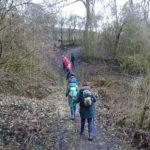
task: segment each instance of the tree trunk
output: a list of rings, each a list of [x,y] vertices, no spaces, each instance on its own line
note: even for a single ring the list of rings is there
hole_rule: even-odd
[[[2,58],[3,49],[2,42],[1,40],[0,42],[0,58]]]
[[[117,49],[118,49],[119,41],[120,41],[120,36],[123,29],[123,26],[124,24],[122,24],[122,26],[120,27],[119,31],[117,31],[117,33],[116,34],[115,44],[114,44],[114,53],[113,56],[115,58],[117,54]],[[117,28],[118,28],[118,27]],[[118,29],[117,30],[118,30]]]
[[[144,9],[143,11],[144,15],[144,19],[147,23],[149,17],[150,3],[150,1],[148,0],[144,0],[144,7],[143,5]]]
[[[90,26],[90,0],[86,0],[86,21],[84,35],[84,41],[85,55],[89,57],[90,55],[91,48],[91,44],[89,32]]]
[[[146,106],[144,106],[141,116],[139,126],[140,130],[143,126],[144,120],[146,113],[146,111],[150,108]]]
[[[133,0],[129,0],[129,5],[132,9],[133,5]]]
[[[117,2],[118,1],[114,0],[115,10],[115,16],[117,25],[118,27],[118,13],[117,6]]]
[[[64,48],[63,39],[63,25],[64,23],[62,17],[61,20],[61,32],[60,30],[61,34],[61,48],[63,49]]]

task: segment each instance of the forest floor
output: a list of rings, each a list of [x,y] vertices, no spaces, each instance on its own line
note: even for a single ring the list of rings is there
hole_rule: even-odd
[[[98,108],[101,103],[100,96],[98,99],[96,106],[97,116],[94,121],[94,141],[88,141],[87,136],[87,128],[85,131],[85,135],[81,136],[79,135],[80,125],[80,119],[79,114],[77,108],[77,115],[74,121],[70,120],[69,109],[65,95],[65,91],[66,87],[65,82],[65,75],[61,68],[61,55],[59,55],[56,60],[60,69],[60,73],[62,76],[62,86],[56,86],[52,85],[48,87],[50,93],[47,97],[40,100],[35,98],[31,99],[23,97],[8,95],[0,94],[0,110],[1,108],[0,117],[0,150],[92,150],[131,150],[133,149],[130,144],[126,142],[121,138],[116,136],[115,131],[111,132],[107,129],[103,123],[108,121],[106,119],[105,122],[99,113]],[[72,48],[62,53],[69,57],[72,51],[75,55],[80,55],[80,47],[76,48]],[[84,67],[81,62],[81,66],[76,68]],[[102,109],[101,111],[106,111],[106,109]],[[79,83],[80,86],[83,83]]]

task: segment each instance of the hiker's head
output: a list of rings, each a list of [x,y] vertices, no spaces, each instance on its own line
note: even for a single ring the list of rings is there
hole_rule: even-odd
[[[89,86],[88,83],[85,82],[81,85],[84,86]]]
[[[87,89],[91,90],[91,88],[87,83],[83,83],[82,86],[83,88],[87,88]]]
[[[75,74],[73,72],[69,75],[74,76],[75,76]]]

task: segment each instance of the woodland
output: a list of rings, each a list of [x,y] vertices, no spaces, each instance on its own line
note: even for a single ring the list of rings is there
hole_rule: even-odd
[[[150,0],[125,0],[120,6],[118,2],[123,0],[44,0],[39,3],[31,0],[0,0],[0,150],[92,150],[108,150],[150,150],[150,50]],[[80,87],[86,82],[91,86],[97,97],[95,125],[95,140],[91,143],[84,139],[79,140],[80,137],[78,132],[80,124],[79,115],[75,122],[69,121],[69,111],[65,95],[66,85],[65,75],[62,69],[61,56],[64,55],[70,59],[71,52],[76,56],[76,67],[74,71]],[[62,10],[77,3],[83,5],[86,12],[84,17],[72,13],[65,16]],[[101,10],[97,12],[96,7],[100,6]]]

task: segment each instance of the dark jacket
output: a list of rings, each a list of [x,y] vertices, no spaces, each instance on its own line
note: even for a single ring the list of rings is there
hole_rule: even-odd
[[[71,76],[72,72],[73,74],[72,70],[70,70],[67,72],[66,79],[67,81]]]
[[[94,103],[96,102],[96,98],[93,92],[92,93],[92,97],[93,105],[89,107],[85,107],[83,104],[83,94],[82,94],[84,90],[87,90],[87,88],[81,88],[79,91],[78,97],[77,98],[74,103],[80,103],[80,111],[79,109],[80,113],[80,117],[83,118],[94,118],[95,114],[95,110]]]
[[[71,57],[71,62],[74,62],[75,60],[75,56],[73,54]]]

